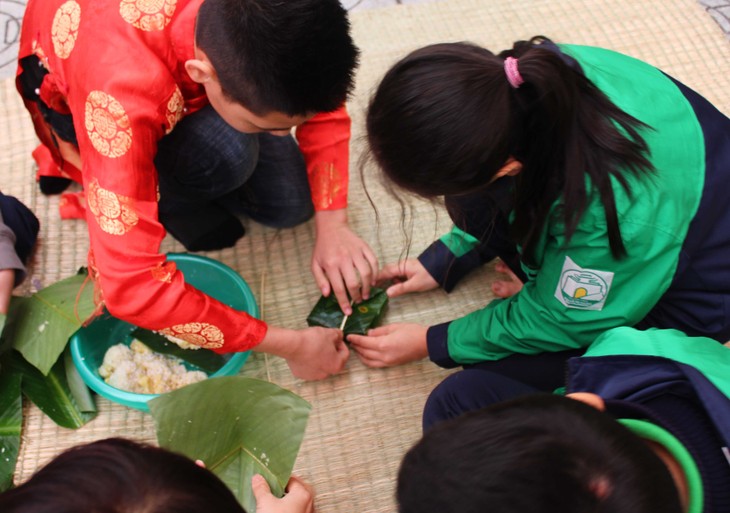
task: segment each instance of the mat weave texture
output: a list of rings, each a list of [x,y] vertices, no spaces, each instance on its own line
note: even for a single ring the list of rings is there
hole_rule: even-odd
[[[704,95],[725,113],[730,112],[730,45],[719,28],[694,0],[449,0],[426,4],[406,5],[356,12],[351,15],[355,39],[362,51],[356,90],[349,107],[354,121],[349,219],[354,229],[373,245],[382,263],[393,261],[409,252],[414,256],[451,225],[441,208],[413,200],[406,211],[383,190],[373,168],[364,168],[364,183],[377,208],[378,218],[364,195],[357,164],[364,147],[362,140],[364,113],[371,92],[386,69],[408,51],[433,42],[468,40],[498,51],[511,46],[512,41],[542,34],[560,42],[598,45],[627,53],[656,65]],[[282,359],[255,353],[242,370],[243,375],[270,380],[297,393],[312,403],[313,409],[295,472],[316,486],[318,512],[393,512],[394,478],[403,452],[420,436],[420,414],[429,391],[449,373],[425,361],[386,370],[366,369],[353,354],[344,373],[318,383],[295,380]],[[3,192],[17,196],[34,210],[42,222],[41,243],[27,281],[17,292],[26,294],[70,275],[85,263],[88,246],[86,226],[82,221],[59,221],[58,198],[38,194],[31,152],[38,143],[11,80],[0,82],[0,166]],[[290,328],[305,327],[305,317],[319,296],[309,269],[314,227],[312,222],[291,230],[276,231],[249,223],[246,236],[235,248],[206,254],[233,267],[249,282],[261,305],[266,322]],[[76,444],[116,435],[151,442],[156,441],[152,416],[98,399],[99,417],[78,431],[59,428],[32,405],[27,406],[16,482],[21,482],[61,450]],[[489,287],[494,274],[489,265],[463,282],[450,296],[440,291],[392,300],[385,322],[419,322],[427,325],[449,320],[485,305],[492,297]],[[181,251],[183,247],[168,238],[163,251]]]

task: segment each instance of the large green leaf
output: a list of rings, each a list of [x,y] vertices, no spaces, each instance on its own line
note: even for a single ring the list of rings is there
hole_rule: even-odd
[[[11,487],[13,483],[13,477],[19,452],[22,423],[21,375],[5,370],[0,376],[0,493]]]
[[[15,348],[22,353],[26,360],[40,370],[43,374],[47,374],[58,359],[66,345],[69,338],[94,311],[93,295],[93,286],[89,284],[81,289],[88,275],[84,271],[78,274],[55,283],[28,297],[14,297],[11,303],[8,319],[3,335],[6,339],[10,340]]]
[[[257,472],[265,477],[275,495],[282,496],[295,462],[304,434],[311,406],[305,400],[293,393],[269,382],[238,376],[213,378],[164,394],[148,403],[157,426],[157,439],[161,446],[186,455],[192,459],[200,459],[229,486],[248,512],[255,512],[255,501],[251,491],[251,479]]]
[[[7,366],[9,370],[22,376],[22,391],[27,397],[58,425],[72,429],[78,429],[96,416],[96,409],[92,406],[92,411],[81,411],[89,408],[88,403],[80,407],[71,391],[67,378],[63,355],[54,364],[47,375],[43,375],[40,371],[23,359],[20,353],[14,351],[6,356]]]

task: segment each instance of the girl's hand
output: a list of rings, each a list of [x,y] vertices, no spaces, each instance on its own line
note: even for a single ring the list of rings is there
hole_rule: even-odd
[[[379,273],[377,277],[377,282],[391,280],[395,283],[385,291],[389,297],[396,297],[407,293],[428,291],[438,287],[436,280],[432,277],[421,263],[416,259],[408,259],[395,263],[386,265]]]
[[[425,358],[428,354],[426,339],[427,327],[416,324],[407,324],[403,323],[384,326],[369,330],[367,335],[348,335],[347,339],[351,344],[352,348],[364,364],[371,367],[390,367]]]
[[[257,513],[314,513],[314,496],[312,488],[299,478],[292,476],[287,485],[286,494],[280,499],[275,497],[271,492],[269,485],[262,476],[257,474],[252,479],[252,489],[256,502],[256,509]]]

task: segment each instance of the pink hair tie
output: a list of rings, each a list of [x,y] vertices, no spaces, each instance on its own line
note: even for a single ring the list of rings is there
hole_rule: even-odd
[[[507,79],[509,83],[513,88],[517,89],[520,85],[524,83],[524,80],[520,74],[518,68],[518,59],[511,57],[507,57],[504,62],[504,68]]]

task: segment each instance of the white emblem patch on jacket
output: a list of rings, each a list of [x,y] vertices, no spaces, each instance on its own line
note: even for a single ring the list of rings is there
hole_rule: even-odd
[[[570,257],[566,256],[559,281],[554,295],[565,307],[586,310],[602,310],[604,306],[614,276],[613,272],[585,269],[576,264]]]

